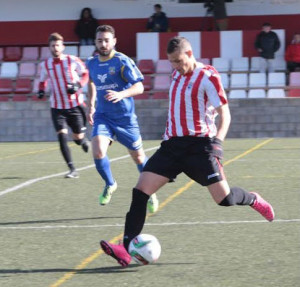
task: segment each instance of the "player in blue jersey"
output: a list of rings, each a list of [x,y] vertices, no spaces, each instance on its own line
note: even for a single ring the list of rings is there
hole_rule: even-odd
[[[87,63],[90,79],[88,87],[88,107],[89,105],[88,119],[89,123],[93,125],[92,140],[93,155],[97,171],[105,182],[105,186],[103,191],[99,198],[99,204],[104,205],[109,203],[113,192],[117,189],[117,183],[113,177],[107,152],[109,146],[114,138],[127,148],[139,171],[141,172],[147,160],[147,158],[142,147],[142,141],[135,111],[133,96],[143,93],[144,89],[142,82],[144,77],[131,59],[125,55],[115,50],[116,41],[114,27],[107,25],[102,25],[97,28],[95,42],[98,55],[88,59]],[[158,201],[156,197],[151,197],[148,202],[148,211],[155,212],[158,208]]]

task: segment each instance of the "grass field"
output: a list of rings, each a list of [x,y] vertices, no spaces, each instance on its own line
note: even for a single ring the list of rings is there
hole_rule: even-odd
[[[99,248],[99,239],[116,241],[121,238],[125,216],[131,200],[131,190],[137,181],[138,173],[131,159],[125,156],[128,152],[118,144],[113,144],[109,151],[113,171],[119,186],[109,206],[98,206],[98,196],[103,185],[96,171],[90,154],[84,154],[77,146],[72,145],[73,160],[80,172],[80,179],[64,179],[63,175],[67,172],[56,143],[0,143],[0,287],[54,287],[105,286],[224,287],[295,287],[300,285],[300,138],[289,139],[228,139],[225,143],[225,158],[223,162],[229,183],[246,189],[259,191],[273,205],[277,219],[270,224],[249,207],[234,207],[228,208],[217,206],[210,197],[206,189],[196,184],[184,175],[180,175],[174,183],[168,184],[159,191],[160,209],[156,214],[148,217],[143,232],[153,234],[160,240],[162,247],[161,257],[156,264],[142,267],[133,264],[123,270],[112,258],[105,256]],[[144,148],[150,149],[159,145],[159,141],[145,141]],[[151,156],[153,149],[146,153]]]

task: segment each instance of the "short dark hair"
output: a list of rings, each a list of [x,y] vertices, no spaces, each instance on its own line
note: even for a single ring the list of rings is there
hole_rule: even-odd
[[[155,4],[154,7],[157,8],[162,9],[162,6],[159,4]]]
[[[176,37],[171,38],[168,43],[167,48],[167,54],[170,54],[183,47],[183,44],[188,42],[186,38],[178,36],[174,36]]]
[[[99,32],[107,32],[111,33],[115,38],[115,30],[112,26],[108,25],[100,25],[102,26],[98,26],[96,30],[96,35]]]
[[[270,27],[272,25],[268,22],[266,22],[261,26],[264,27]]]
[[[48,42],[50,45],[50,42],[55,41],[60,41],[58,40],[63,41],[64,41],[64,40],[63,36],[56,32],[51,34],[50,34],[48,38]]]

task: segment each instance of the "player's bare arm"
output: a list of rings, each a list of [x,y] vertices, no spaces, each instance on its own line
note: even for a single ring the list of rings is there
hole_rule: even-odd
[[[106,100],[113,102],[111,103],[116,103],[123,99],[123,98],[132,97],[143,93],[144,91],[144,87],[142,82],[138,82],[134,84],[129,88],[125,90],[121,91],[107,90],[107,94],[105,96]]]
[[[216,138],[220,139],[222,141],[224,140],[227,134],[230,124],[231,120],[231,116],[228,104],[225,104],[217,108],[216,109],[219,115],[219,122],[217,130]]]
[[[95,112],[95,108],[96,94],[96,89],[95,84],[91,81],[89,81],[88,84],[88,95],[87,99],[88,109],[88,121],[90,125],[93,125],[94,121],[93,120],[93,116]]]

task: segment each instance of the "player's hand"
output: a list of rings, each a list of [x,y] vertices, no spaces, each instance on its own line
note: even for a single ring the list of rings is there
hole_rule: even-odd
[[[112,90],[106,90],[107,94],[104,96],[106,100],[112,102],[112,103],[116,103],[123,99],[122,93],[120,92],[119,92]]]
[[[76,83],[68,83],[67,86],[67,93],[70,94],[74,94],[81,88],[81,84],[78,82]]]
[[[42,99],[45,95],[45,94],[44,90],[39,90],[37,95],[38,99]]]
[[[214,137],[211,142],[212,150],[211,152],[213,156],[214,156],[220,160],[222,160],[224,155],[223,154],[222,140],[218,139],[219,138]]]
[[[88,113],[87,117],[88,119],[89,124],[92,126],[94,122],[93,116],[94,118],[95,109],[94,107],[90,107]]]

